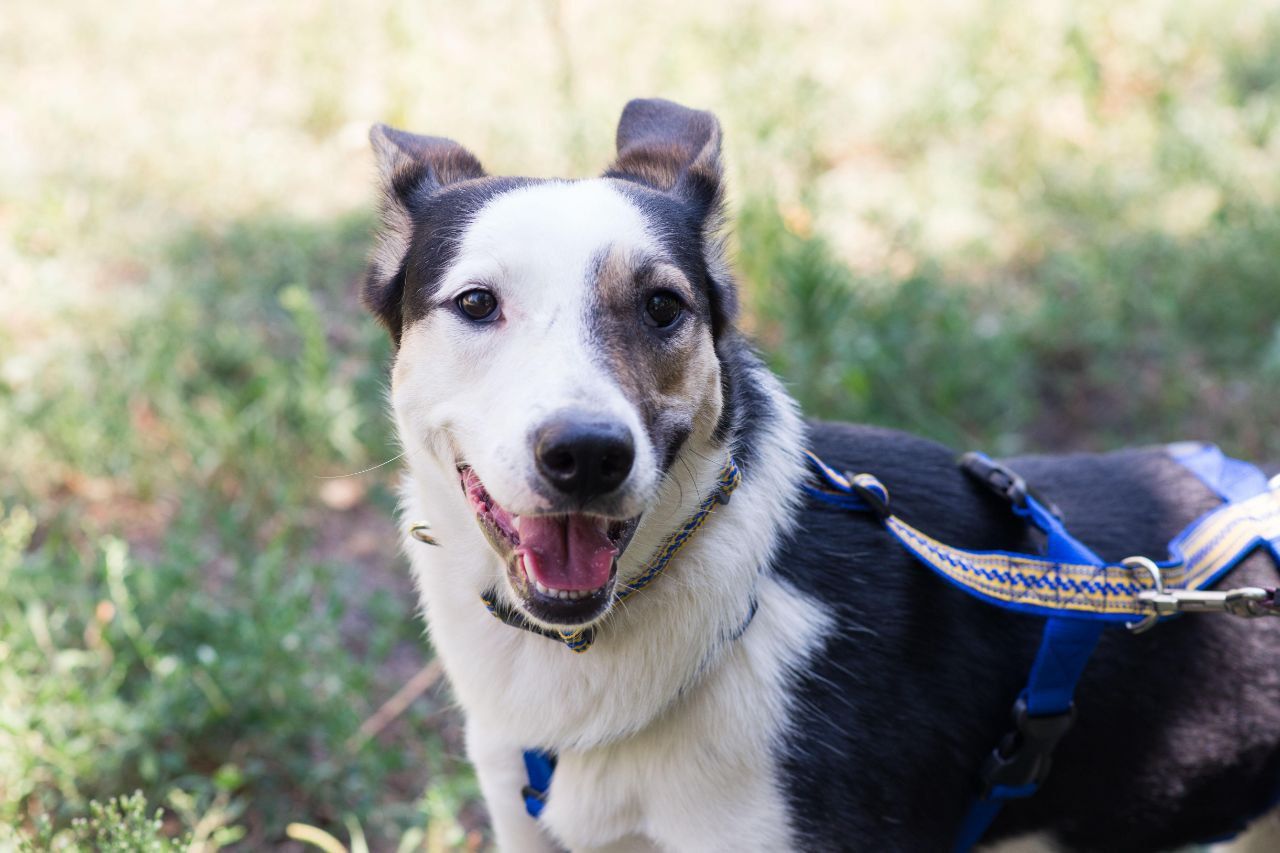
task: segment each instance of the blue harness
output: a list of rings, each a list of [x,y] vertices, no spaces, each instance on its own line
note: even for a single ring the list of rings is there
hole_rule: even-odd
[[[889,509],[889,492],[879,480],[867,474],[853,476],[833,469],[812,453],[806,454],[815,479],[804,488],[811,497],[849,511],[874,514],[914,557],[952,584],[995,606],[1047,618],[1029,680],[1012,708],[1015,726],[994,748],[982,770],[980,792],[963,821],[954,851],[968,851],[981,839],[1007,800],[1032,796],[1047,777],[1054,747],[1075,721],[1074,689],[1105,627],[1120,624],[1142,631],[1164,618],[1185,611],[1218,611],[1243,616],[1280,615],[1278,591],[1249,588],[1220,592],[1205,589],[1262,545],[1280,562],[1280,476],[1271,481],[1254,465],[1228,458],[1213,444],[1172,445],[1167,451],[1222,499],[1223,504],[1195,521],[1169,544],[1169,558],[1158,564],[1142,556],[1108,564],[1066,530],[1056,509],[1037,498],[1015,472],[979,453],[966,454],[961,460],[962,469],[1009,500],[1013,512],[1040,530],[1048,540],[1043,554],[965,550],[945,545],[894,516]],[[522,753],[528,781],[521,794],[530,817],[539,818],[545,805],[556,762],[554,753],[531,749]]]
[[[1215,445],[1187,444],[1170,446],[1169,454],[1199,478],[1225,502],[1195,521],[1169,544],[1170,557],[1160,564],[1140,556],[1109,565],[1066,530],[1057,511],[1035,496],[1017,474],[981,454],[966,454],[961,461],[962,469],[1009,500],[1013,512],[1039,529],[1048,540],[1043,554],[967,551],[942,544],[890,513],[888,490],[871,475],[850,476],[832,469],[811,453],[808,459],[818,482],[805,488],[813,498],[851,511],[874,513],[907,550],[950,583],[995,606],[1046,617],[1041,642],[1027,682],[1013,708],[1014,727],[993,750],[982,769],[980,791],[962,823],[954,851],[968,851],[981,839],[1007,800],[1032,796],[1046,779],[1054,747],[1075,721],[1073,693],[1104,629],[1119,622],[1143,631],[1162,618],[1186,611],[1218,611],[1243,616],[1280,615],[1277,591],[1251,588],[1221,592],[1206,589],[1257,548],[1265,545],[1280,562],[1280,476],[1270,482],[1256,466],[1226,457]]]

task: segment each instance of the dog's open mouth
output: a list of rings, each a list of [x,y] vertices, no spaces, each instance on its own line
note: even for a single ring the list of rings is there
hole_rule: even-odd
[[[582,513],[524,516],[511,513],[493,499],[471,467],[461,464],[458,469],[461,486],[494,550],[507,559],[508,578],[524,610],[541,622],[564,627],[585,625],[600,617],[609,608],[617,571],[617,558],[626,547],[637,521],[614,519]]]

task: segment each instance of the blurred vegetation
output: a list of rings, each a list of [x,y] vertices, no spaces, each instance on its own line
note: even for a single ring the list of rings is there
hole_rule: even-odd
[[[395,541],[393,464],[351,477],[396,455],[383,409],[387,343],[354,298],[372,221],[366,126],[377,119],[461,139],[496,173],[586,175],[609,160],[614,120],[627,97],[660,94],[717,111],[724,123],[746,324],[812,415],[877,422],[1003,453],[1209,437],[1241,455],[1280,459],[1280,213],[1275,166],[1280,150],[1280,7],[1271,2],[1088,2],[969,0],[936,4],[664,2],[623,10],[579,2],[439,4],[183,4],[130,0],[110,15],[77,0],[62,4],[17,3],[0,24],[0,522],[0,825],[0,845],[110,850],[115,825],[141,844],[258,849],[334,836],[353,849],[471,849],[486,843],[455,713],[442,689],[429,689],[377,733],[366,728],[378,707],[430,661]],[[139,788],[144,796],[104,807],[73,827],[99,801]]]

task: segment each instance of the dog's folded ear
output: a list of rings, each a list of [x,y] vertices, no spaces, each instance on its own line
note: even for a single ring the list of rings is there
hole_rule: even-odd
[[[461,145],[449,139],[413,134],[377,123],[371,128],[369,136],[384,187],[406,198],[422,192],[430,192],[458,181],[482,177],[486,174],[479,161]]]
[[[379,211],[381,220],[378,241],[372,256],[362,296],[366,307],[386,325],[397,345],[401,329],[404,265],[413,234],[414,212],[435,192],[456,182],[484,177],[485,173],[479,161],[462,146],[448,139],[417,135],[379,124],[372,126],[369,136],[377,164],[382,195]]]
[[[638,182],[662,191],[676,193],[701,208],[704,214],[710,214],[718,205],[721,198],[720,125],[711,112],[690,109],[665,99],[634,99],[624,107],[617,131],[617,159],[604,176]]]

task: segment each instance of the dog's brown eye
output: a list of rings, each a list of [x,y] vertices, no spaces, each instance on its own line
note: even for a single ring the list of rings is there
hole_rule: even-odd
[[[645,319],[647,324],[660,328],[666,328],[671,326],[679,319],[683,312],[683,302],[674,294],[667,291],[660,291],[650,296],[645,307]]]
[[[457,297],[456,303],[460,311],[469,318],[476,321],[486,321],[495,319],[498,305],[497,299],[490,291],[477,288],[465,292]]]

